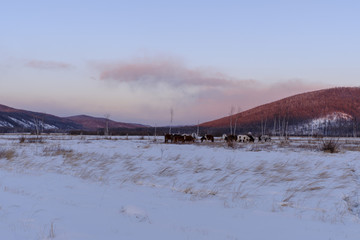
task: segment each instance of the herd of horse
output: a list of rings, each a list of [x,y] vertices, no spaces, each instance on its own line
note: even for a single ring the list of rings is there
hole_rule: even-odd
[[[164,139],[165,137],[165,143],[168,143],[169,141],[172,143],[180,143],[191,142],[195,142],[196,140],[200,140],[201,142],[205,141],[209,141],[214,142],[214,136],[212,135],[205,134],[205,135],[200,137],[195,133],[194,133],[190,135],[188,134],[165,134]]]
[[[165,143],[171,142],[172,143],[177,143],[194,142],[200,140],[201,142],[208,141],[214,142],[214,136],[212,135],[206,134],[203,136],[199,136],[195,133],[191,134],[166,134],[164,135]],[[227,142],[234,142],[234,141],[243,143],[259,141],[257,142],[267,142],[271,141],[271,137],[268,135],[261,135],[257,137],[255,137],[250,133],[249,133],[245,135],[231,135],[223,134],[222,139]]]

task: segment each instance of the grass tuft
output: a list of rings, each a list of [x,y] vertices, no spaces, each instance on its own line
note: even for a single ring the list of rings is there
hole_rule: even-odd
[[[66,157],[71,157],[73,154],[73,150],[71,149],[67,149],[63,148],[59,145],[51,145],[53,146],[48,146],[43,149],[43,152],[45,156],[57,156],[62,155]]]
[[[34,137],[26,138],[23,136],[19,138],[19,143],[45,143],[44,139],[41,137]]]
[[[9,160],[13,159],[16,155],[16,151],[12,149],[0,149],[0,159],[4,158],[8,160]]]
[[[48,239],[54,239],[55,237],[55,233],[54,224],[52,221],[51,226],[49,232]]]

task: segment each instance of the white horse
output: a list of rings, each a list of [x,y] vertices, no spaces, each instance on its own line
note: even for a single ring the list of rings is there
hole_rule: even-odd
[[[200,137],[197,133],[192,133],[191,136],[197,141],[201,139],[201,135]]]
[[[271,141],[271,137],[268,135],[261,135],[261,137],[260,135],[258,139],[259,141],[260,142],[270,142]]]
[[[240,142],[250,142],[250,137],[246,135],[238,135],[237,137],[237,141]]]
[[[255,140],[253,136],[249,134],[245,135],[238,135],[237,137],[237,141],[240,142],[254,142]]]

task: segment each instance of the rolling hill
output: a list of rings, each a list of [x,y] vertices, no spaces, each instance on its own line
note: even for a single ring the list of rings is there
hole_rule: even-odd
[[[79,124],[73,121],[63,118],[48,114],[17,109],[9,107],[4,105],[0,105],[0,129],[4,131],[9,130],[22,131],[35,129],[37,125],[41,125],[42,130],[52,130],[54,131],[59,130],[82,129],[83,127]]]
[[[132,128],[145,127],[144,125],[131,123],[117,122],[109,119],[93,117],[85,115],[78,115],[76,116],[66,117],[66,119],[70,120],[76,123],[81,125],[86,129],[95,129],[104,128],[105,125],[108,120],[108,127],[111,128]]]
[[[234,123],[237,118],[236,122],[239,127],[246,128],[254,128],[254,126],[259,126],[267,124],[269,128],[273,126],[275,121],[275,123],[282,124],[283,120],[285,119],[288,125],[292,126],[304,124],[316,121],[320,119],[325,119],[324,121],[331,119],[347,121],[354,121],[357,123],[360,118],[360,87],[343,87],[339,88],[333,88],[304,93],[285,98],[271,103],[266,104],[229,116],[203,123],[199,126],[206,127],[224,128],[229,126],[231,121]]]
[[[104,128],[106,124],[107,119],[103,118],[99,118],[88,116],[83,115],[68,117],[60,117],[48,114],[17,109],[9,107],[4,105],[0,105],[0,132],[25,131],[33,130],[37,127],[41,127],[42,131],[62,132],[72,130],[96,130],[100,128]],[[128,128],[147,127],[139,124],[126,123],[109,120],[109,128]]]

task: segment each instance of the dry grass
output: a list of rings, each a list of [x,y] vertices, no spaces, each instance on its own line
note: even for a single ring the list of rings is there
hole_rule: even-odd
[[[0,149],[0,159],[4,158],[8,160],[9,160],[13,159],[16,155],[16,151],[13,149]]]
[[[46,146],[43,150],[44,157],[45,156],[57,156],[61,155],[67,158],[69,158],[73,156],[74,155],[74,151],[71,149],[67,149],[63,148],[59,145],[49,145],[51,146]]]
[[[182,191],[186,194],[194,194],[194,191],[192,187],[188,187],[186,188]]]
[[[157,174],[157,176],[164,177],[171,177],[176,175],[177,173],[177,171],[169,166],[165,167],[160,168]]]
[[[313,150],[317,150],[317,145],[315,143],[311,143],[307,144],[303,143],[304,144],[300,144],[296,146],[298,149]]]
[[[29,137],[27,138],[23,136],[19,138],[19,143],[45,143],[45,140],[41,137]]]
[[[358,217],[360,217],[360,202],[359,197],[356,193],[352,193],[354,194],[348,195],[343,197],[344,202],[345,201],[347,208],[348,211],[352,214]]]
[[[52,222],[51,225],[49,232],[48,238],[50,239],[54,239],[56,235],[55,234],[54,222]]]
[[[249,192],[245,190],[245,187],[243,183],[241,183],[236,187],[234,187],[234,189],[232,193],[232,201],[235,201],[239,199],[245,199],[249,197]]]
[[[143,146],[142,145],[143,149],[148,149],[152,146],[149,144],[144,145]]]
[[[355,145],[346,145],[346,144],[342,146],[343,149],[347,151],[358,151],[358,152],[360,151],[360,147],[359,144]]]
[[[282,140],[278,143],[278,147],[282,148],[286,147],[289,147],[290,145],[290,141],[286,140]]]

